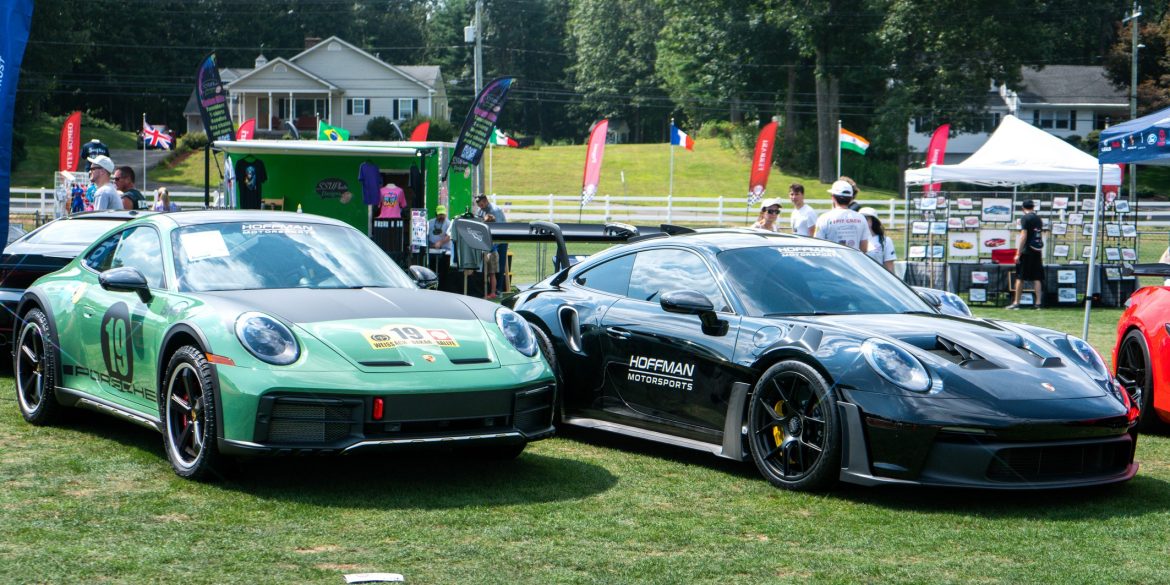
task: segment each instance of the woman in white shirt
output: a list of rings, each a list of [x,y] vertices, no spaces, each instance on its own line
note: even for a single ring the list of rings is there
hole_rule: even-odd
[[[885,267],[889,272],[894,273],[894,262],[896,258],[895,246],[891,239],[885,235],[883,226],[876,210],[871,207],[863,207],[858,212],[866,217],[870,230],[868,249],[867,254]]]
[[[780,227],[776,224],[781,209],[781,205],[777,199],[765,199],[760,202],[760,209],[758,218],[753,227],[757,229],[761,229],[773,232],[777,232]]]

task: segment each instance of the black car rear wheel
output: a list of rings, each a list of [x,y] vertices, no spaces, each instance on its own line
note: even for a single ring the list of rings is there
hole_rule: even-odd
[[[836,482],[840,471],[840,435],[835,397],[822,376],[807,364],[796,361],[783,361],[769,368],[755,386],[748,411],[749,445],[753,459],[761,473],[774,485],[781,488],[805,491],[826,488]]]
[[[174,353],[168,364],[165,380],[165,398],[161,407],[164,426],[164,445],[169,459],[175,471],[179,476],[190,479],[201,479],[211,472],[217,464],[219,456],[216,444],[216,409],[210,365],[202,351],[192,346],[184,346]]]
[[[14,351],[13,370],[19,408],[24,419],[31,424],[40,425],[50,424],[58,415],[60,406],[56,399],[56,345],[46,316],[40,309],[33,309],[24,316]]]
[[[1161,424],[1153,408],[1153,389],[1151,363],[1148,347],[1141,331],[1135,329],[1130,331],[1123,339],[1118,355],[1116,376],[1129,395],[1131,402],[1140,409],[1139,430],[1144,432],[1154,430]]]

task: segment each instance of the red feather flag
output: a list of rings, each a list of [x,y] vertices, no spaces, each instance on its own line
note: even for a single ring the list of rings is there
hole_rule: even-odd
[[[950,124],[944,124],[936,129],[929,144],[927,151],[926,164],[927,167],[937,164],[943,164],[945,156],[945,152],[950,129]],[[939,192],[941,189],[941,183],[933,183],[926,186],[926,192],[932,194]]]
[[[752,161],[749,183],[748,204],[752,205],[759,201],[765,192],[772,164],[772,156],[777,128],[777,122],[773,121],[763,126],[759,134]]]
[[[77,172],[80,156],[81,111],[74,111],[66,120],[63,126],[60,139],[59,170],[71,172]]]
[[[424,121],[414,128],[414,129],[411,133],[409,141],[412,142],[426,142],[429,129],[430,121]]]
[[[598,186],[608,127],[608,120],[604,119],[595,123],[591,129],[587,150],[587,156],[583,180],[582,199],[581,206],[588,204],[596,193]]]

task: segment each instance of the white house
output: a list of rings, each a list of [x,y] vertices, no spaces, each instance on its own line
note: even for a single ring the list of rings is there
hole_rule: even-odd
[[[365,133],[368,122],[374,117],[381,116],[400,122],[417,114],[445,120],[449,119],[448,100],[439,66],[392,66],[379,58],[334,36],[324,40],[306,38],[306,50],[288,59],[258,57],[252,69],[220,68],[221,78],[229,94],[232,117],[237,124],[249,118],[256,118],[258,132],[281,132],[285,122],[291,122],[301,131],[315,132],[318,117],[329,124],[347,129],[356,136]],[[204,130],[193,93],[184,111],[188,132]]]
[[[963,160],[985,143],[1004,115],[1010,114],[1059,137],[1084,136],[1093,130],[1098,130],[1129,118],[1129,102],[1126,90],[1116,89],[1106,77],[1104,68],[1096,66],[1050,65],[1040,69],[1025,66],[1021,71],[1021,82],[1017,88],[993,84],[989,92],[986,118],[980,132],[953,135],[947,140],[946,163],[954,163]],[[925,118],[916,118],[910,124],[908,144],[913,151],[923,153],[928,148],[931,135],[938,125],[935,121]]]

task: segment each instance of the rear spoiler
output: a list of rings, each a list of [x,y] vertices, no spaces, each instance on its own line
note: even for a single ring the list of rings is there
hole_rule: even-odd
[[[1134,264],[1131,269],[1124,270],[1125,275],[1140,276],[1170,277],[1170,264],[1158,263],[1145,263],[1143,264]]]

